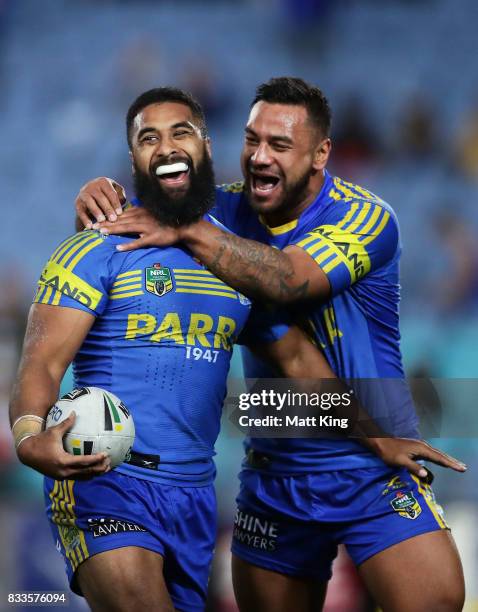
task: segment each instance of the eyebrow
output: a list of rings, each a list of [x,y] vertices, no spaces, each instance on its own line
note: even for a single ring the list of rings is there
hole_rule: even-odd
[[[281,142],[289,144],[293,144],[293,140],[289,137],[284,135],[274,135],[269,139],[273,142]],[[257,138],[257,135],[255,131],[248,127],[245,127],[245,133],[249,135],[253,136]]]
[[[178,122],[172,125],[169,129],[176,129],[182,127],[194,131],[194,127],[190,122],[184,121],[182,122]],[[138,140],[145,134],[151,132],[157,133],[157,129],[151,126],[146,126],[140,130],[137,136]]]

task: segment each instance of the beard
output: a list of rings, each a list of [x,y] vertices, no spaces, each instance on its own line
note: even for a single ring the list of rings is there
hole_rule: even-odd
[[[303,175],[298,178],[295,182],[288,184],[282,178],[283,184],[283,194],[280,202],[273,212],[280,211],[285,211],[295,207],[303,200],[307,193],[310,179],[314,172],[313,168],[305,171]],[[250,180],[245,180],[245,191],[249,201],[254,209],[254,206],[253,196],[251,192],[251,185]],[[260,210],[260,202],[258,207]]]
[[[165,190],[153,171],[149,173],[142,172],[135,164],[134,185],[136,195],[145,209],[149,211],[161,224],[173,227],[188,225],[201,219],[213,206],[215,199],[215,178],[211,159],[205,150],[203,157],[196,169],[188,159],[190,186],[183,195],[172,195]],[[184,160],[167,160],[171,162]]]

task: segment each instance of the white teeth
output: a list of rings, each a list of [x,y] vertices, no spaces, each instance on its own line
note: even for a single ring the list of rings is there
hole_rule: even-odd
[[[258,191],[265,192],[271,191],[275,186],[274,184],[265,184],[267,185],[263,185],[259,186],[259,185],[256,187]]]
[[[184,172],[188,170],[188,165],[183,162],[180,162],[171,164],[159,166],[154,173],[158,176],[162,176],[166,174],[174,173],[179,172]]]

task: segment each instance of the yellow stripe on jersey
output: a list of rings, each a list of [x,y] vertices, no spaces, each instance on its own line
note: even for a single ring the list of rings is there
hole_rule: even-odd
[[[210,288],[218,290],[220,289],[223,291],[230,292],[235,295],[235,290],[231,288],[224,284],[221,285],[216,283],[202,282],[190,282],[179,280],[181,281],[176,281],[176,285],[179,289],[179,287],[199,287]]]
[[[127,286],[123,286],[117,287],[113,286],[112,290],[110,291],[110,295],[116,294],[118,293],[125,292],[136,289],[142,289],[142,285],[140,281],[139,283],[132,284]]]
[[[381,198],[374,194],[368,190],[358,185],[348,182],[343,179],[337,178],[338,183],[346,186],[357,193],[359,197],[362,197],[368,200],[377,201],[382,202]]]
[[[86,232],[82,232],[79,236],[80,240],[75,240],[70,243],[68,239],[66,247],[67,248],[63,248],[60,252],[55,258],[50,259],[54,261],[63,265],[76,253],[89,243],[98,239],[98,235],[96,232],[88,231]]]
[[[54,301],[57,305],[62,295],[68,296],[76,300],[85,305],[92,310],[96,309],[103,296],[101,292],[90,285],[85,281],[59,264],[50,260],[43,271],[39,282],[39,286],[51,286],[59,295],[55,295]],[[48,303],[44,295],[39,303]]]
[[[71,271],[84,256],[94,248],[103,242],[103,238],[99,238],[88,244],[82,248],[72,260],[67,265],[66,269]]]
[[[58,261],[67,250],[79,242],[85,241],[85,234],[79,233],[69,238],[62,242],[54,252],[50,259],[54,261]]]
[[[364,245],[368,244],[378,237],[381,233],[385,227],[390,217],[390,213],[388,211],[384,210],[383,218],[379,224],[371,233],[371,235],[361,241]]]
[[[359,213],[356,218],[354,218],[350,228],[350,225],[348,229],[350,231],[352,231],[351,228],[356,228],[358,229],[363,222],[370,211],[372,205],[370,203],[366,202],[361,207],[361,209]]]
[[[436,520],[439,526],[443,529],[448,529],[449,527],[443,517],[440,513],[437,502],[435,500],[433,492],[430,486],[421,482],[419,478],[415,475],[411,474],[412,479],[416,482],[418,489],[426,503],[430,509]]]
[[[335,227],[340,228],[341,228],[348,223],[351,222],[357,212],[359,208],[359,203],[357,202],[353,202],[350,207],[349,211],[347,212],[342,220],[335,225]]]
[[[357,197],[357,193],[348,188],[346,185],[341,184],[340,180],[336,177],[333,180],[335,188],[338,192],[338,193],[342,195],[342,198],[356,199]]]
[[[322,257],[323,252],[322,254],[321,252],[318,256],[315,255],[316,252],[325,247],[326,247],[326,251],[328,250],[328,246],[326,242],[316,234],[315,237],[316,239],[319,238],[316,243],[315,243],[307,248],[307,252],[311,255],[315,257],[314,258],[318,263],[318,261],[317,257]]]
[[[351,183],[335,176],[334,181],[334,185],[340,196],[341,192],[345,197],[339,198],[346,200],[352,198],[363,200],[370,200],[376,202],[381,202],[380,198],[371,192],[357,185]],[[334,199],[338,199],[335,196]]]
[[[191,274],[206,275],[213,276],[211,272],[209,270],[197,269],[182,269],[174,268],[173,270],[176,277],[176,273],[180,273],[178,274],[185,273]]]
[[[347,230],[343,230],[331,225],[325,225],[320,228],[327,236],[323,240],[329,247],[328,252],[330,256],[332,253],[337,256],[323,268],[324,272],[329,272],[342,263],[346,266],[350,274],[352,283],[368,273],[371,267],[370,259],[363,243],[359,241],[360,235],[351,233]]]
[[[223,285],[227,286],[223,281],[216,277],[211,274],[207,275],[184,274],[178,274],[174,270],[174,279],[177,281],[198,281],[202,282],[215,283],[219,285]]]
[[[133,270],[118,274],[116,277],[116,279],[122,279],[133,275],[137,275],[141,276],[142,272],[141,268],[136,270]]]
[[[73,489],[75,481],[73,480],[67,480],[69,494],[69,498],[71,502],[71,513],[73,517],[75,517],[74,508],[75,504],[75,500],[74,493]],[[80,544],[81,550],[85,559],[89,557],[89,552],[86,543],[83,531],[79,529]],[[75,519],[75,526],[76,524],[76,517]]]
[[[261,222],[270,234],[275,235],[281,235],[286,233],[297,227],[298,219],[293,220],[289,222],[279,226],[273,227],[268,226],[264,220],[261,215],[259,218]]]
[[[118,281],[118,280],[113,283],[112,288],[122,287],[123,286],[134,283],[141,282],[141,275],[137,275],[131,278],[125,278]]]
[[[295,245],[303,248],[312,242],[319,241],[319,242],[305,249],[309,254],[313,255],[319,248],[325,244],[326,238],[322,236],[321,228],[326,226],[321,226],[313,230],[303,239]],[[359,204],[355,202],[351,204],[350,208],[344,216],[342,220],[333,226],[327,226],[328,227],[333,227],[339,229],[352,220],[359,209]],[[316,247],[316,244],[321,245]]]
[[[333,249],[328,248],[322,253],[315,257],[315,261],[320,265],[323,263],[333,255],[333,259],[322,268],[325,272],[327,267],[328,268],[336,258],[336,254],[331,250]]]
[[[367,222],[364,227],[360,229],[360,234],[365,235],[369,233],[376,223],[379,217],[381,212],[384,209],[380,206],[374,204],[374,208],[369,220]]]
[[[179,286],[176,290],[177,293],[187,293],[196,294],[213,295],[227,297],[233,299],[238,299],[236,294],[223,291],[218,291],[203,289],[195,289],[179,288]]]

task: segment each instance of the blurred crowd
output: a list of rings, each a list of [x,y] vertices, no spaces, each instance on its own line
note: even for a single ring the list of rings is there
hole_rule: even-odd
[[[0,511],[3,521],[0,533],[11,538],[6,526],[22,517],[17,554],[21,570],[0,558],[0,568],[22,588],[33,588],[32,583],[57,584],[40,563],[29,566],[28,540],[34,532],[55,555],[41,513],[41,479],[18,466],[11,445],[6,407],[35,280],[54,245],[73,231],[73,200],[81,184],[95,176],[113,176],[131,189],[124,125],[125,109],[140,92],[163,83],[190,89],[204,106],[212,142],[218,183],[237,180],[243,127],[255,86],[273,76],[292,74],[315,82],[329,97],[333,112],[333,151],[329,170],[347,180],[361,184],[388,200],[398,213],[402,229],[402,331],[405,360],[409,373],[421,377],[477,378],[478,325],[478,73],[472,60],[477,50],[475,28],[478,9],[473,0],[463,0],[458,9],[452,0],[393,1],[385,4],[374,0],[262,0],[188,2],[45,0],[0,0],[0,163],[2,167],[2,238],[0,246],[0,357]],[[232,477],[240,460],[240,441],[222,437],[219,442],[219,491],[222,528],[211,610],[234,611],[226,560],[235,483]],[[444,501],[453,504],[463,526],[478,503],[469,478],[440,474],[436,486]],[[327,610],[367,610],[367,601],[357,596],[352,578],[348,582],[357,607],[345,607],[339,579],[349,571],[346,559],[338,567]],[[442,445],[476,467],[478,454],[476,439],[441,440]],[[477,568],[477,530],[464,539],[468,563]],[[477,583],[471,585],[471,595],[478,599]],[[7,587],[0,578],[0,593]],[[234,373],[240,372],[237,357]]]

